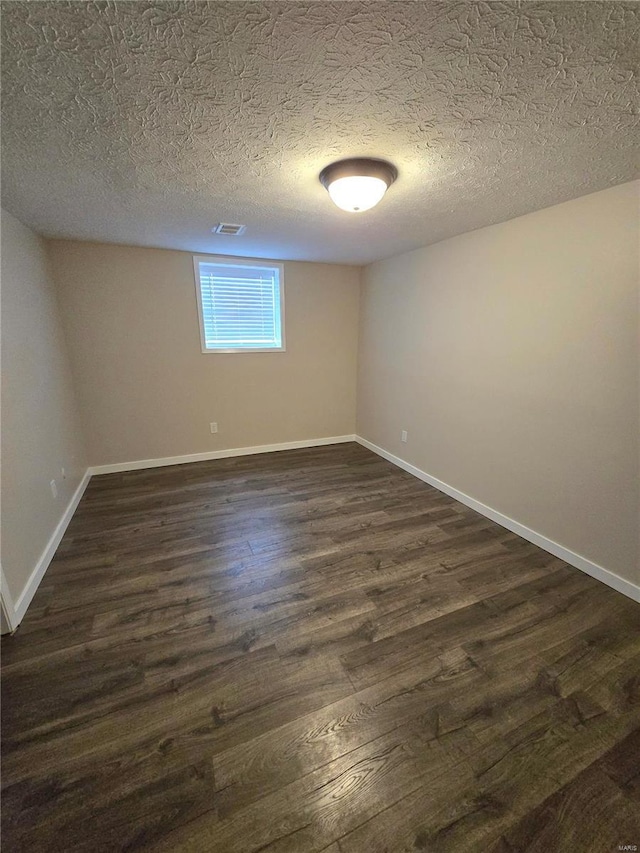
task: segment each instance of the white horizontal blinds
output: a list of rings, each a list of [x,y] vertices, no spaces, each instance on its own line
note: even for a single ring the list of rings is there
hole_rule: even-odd
[[[207,349],[280,348],[282,344],[281,337],[279,268],[266,266],[232,265],[199,262],[199,274],[205,345]]]

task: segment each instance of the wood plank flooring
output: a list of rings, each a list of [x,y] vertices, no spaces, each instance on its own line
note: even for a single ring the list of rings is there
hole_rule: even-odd
[[[516,853],[608,853],[640,842],[640,606],[354,444],[93,477],[21,628],[2,641],[3,699],[3,851],[206,851],[210,853],[399,853],[405,851]]]

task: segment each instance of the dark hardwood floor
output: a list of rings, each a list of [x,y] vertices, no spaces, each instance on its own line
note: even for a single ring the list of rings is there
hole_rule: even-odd
[[[395,853],[399,851],[448,851],[476,853],[613,853],[621,845],[640,845],[640,606],[354,444],[94,477],[22,625],[13,637],[3,638],[3,851],[206,851],[210,853]]]

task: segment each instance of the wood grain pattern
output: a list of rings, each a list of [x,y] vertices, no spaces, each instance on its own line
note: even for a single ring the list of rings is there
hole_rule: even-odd
[[[13,637],[3,638],[3,844],[6,851],[206,851],[210,853],[397,853],[417,850],[510,853],[606,852],[640,840],[640,606],[353,444],[94,477],[21,627]]]

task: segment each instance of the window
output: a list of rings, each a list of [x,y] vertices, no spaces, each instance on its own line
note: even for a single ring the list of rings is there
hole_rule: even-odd
[[[284,283],[283,268],[281,264],[259,261],[238,261],[227,259],[217,261],[213,256],[194,256],[194,265],[202,348],[204,352],[284,351]]]

